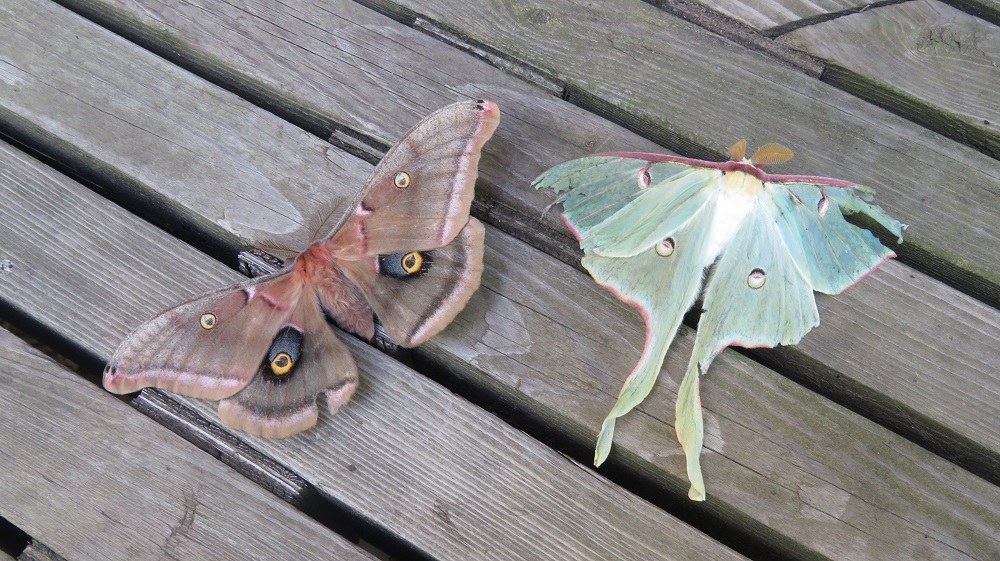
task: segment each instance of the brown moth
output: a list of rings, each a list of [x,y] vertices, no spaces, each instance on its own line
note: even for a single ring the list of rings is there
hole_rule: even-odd
[[[343,328],[367,338],[374,337],[374,314],[378,316],[387,334],[401,346],[415,347],[443,329],[463,307],[480,284],[485,227],[469,215],[481,148],[497,127],[500,112],[493,102],[477,100],[452,104],[421,120],[392,147],[365,183],[348,213],[325,239],[310,246],[286,268],[274,274],[222,288],[166,310],[133,331],[119,347],[104,373],[103,382],[107,390],[121,394],[151,386],[190,396],[219,400],[219,418],[231,427],[262,437],[282,438],[314,426],[318,418],[317,397],[322,392],[331,414],[350,399],[358,382],[357,370],[350,352],[326,322],[327,316]]]

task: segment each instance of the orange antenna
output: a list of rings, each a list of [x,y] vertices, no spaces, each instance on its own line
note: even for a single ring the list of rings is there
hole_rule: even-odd
[[[761,167],[765,165],[776,164],[782,163],[792,158],[794,153],[789,149],[777,143],[769,143],[760,147],[754,155],[750,158],[751,162],[754,166]]]
[[[736,143],[728,148],[729,153],[733,161],[741,161],[745,158],[746,143],[746,139],[741,139]]]

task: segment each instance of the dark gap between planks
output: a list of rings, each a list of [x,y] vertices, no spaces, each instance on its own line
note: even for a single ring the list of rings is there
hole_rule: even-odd
[[[5,553],[16,558],[21,554],[32,540],[30,536],[22,530],[4,518],[0,516],[0,552]]]

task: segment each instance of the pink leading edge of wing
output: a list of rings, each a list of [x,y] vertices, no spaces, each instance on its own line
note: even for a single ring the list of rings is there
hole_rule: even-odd
[[[649,313],[635,301],[625,297],[613,287],[607,284],[603,283],[595,277],[594,279],[597,284],[612,292],[619,300],[635,308],[640,314],[643,320],[645,328],[645,333],[644,344],[640,356],[640,360],[627,377],[625,381],[626,383],[634,377],[638,369],[641,362],[641,358],[645,353],[651,338],[652,328]]]
[[[819,176],[768,174],[758,167],[748,163],[737,162],[732,160],[717,162],[663,154],[636,152],[607,152],[598,154],[595,156],[610,156],[644,160],[652,163],[663,162],[671,162],[696,167],[703,167],[717,169],[725,171],[742,171],[756,177],[764,182],[783,183],[806,183],[834,187],[854,187],[858,185],[852,182],[833,178]]]
[[[459,161],[458,168],[455,178],[455,184],[468,184],[473,187],[478,174],[478,162],[480,158],[480,151],[487,139],[491,137],[499,122],[499,109],[495,103],[484,100],[477,100],[482,106],[479,112],[481,117],[475,130],[468,140],[464,151]],[[468,210],[462,200],[466,189],[455,189],[449,201],[447,216],[451,217],[468,214]],[[443,229],[439,235],[438,243],[444,245],[450,242],[458,233],[464,225],[463,223],[451,236]],[[452,220],[445,220],[444,225],[450,224]],[[471,156],[475,153],[475,162],[473,162]]]
[[[678,156],[664,154],[637,152],[606,152],[593,155],[596,156],[605,156],[618,157],[643,160],[653,163],[662,162],[671,162],[678,163],[695,167],[704,167],[721,169],[731,161],[722,161],[724,162],[695,159]]]
[[[582,241],[582,238],[578,230],[571,224],[566,216],[561,214],[560,216],[564,223],[578,241]]]
[[[804,183],[841,188],[856,187],[858,184],[852,182],[826,177],[816,176],[798,175],[763,174],[762,181],[773,183]]]

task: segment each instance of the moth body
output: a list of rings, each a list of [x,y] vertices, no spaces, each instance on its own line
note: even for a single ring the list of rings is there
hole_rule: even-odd
[[[350,351],[327,321],[369,339],[374,335],[374,318],[377,314],[388,335],[401,346],[416,346],[440,331],[455,317],[478,287],[483,266],[484,227],[469,215],[480,152],[499,122],[499,110],[491,101],[473,100],[443,107],[414,126],[392,147],[362,187],[348,212],[324,239],[308,247],[282,271],[204,294],[167,310],[138,327],[122,342],[104,372],[104,388],[116,393],[128,393],[151,385],[192,396],[219,400],[219,417],[226,425],[261,437],[282,438],[313,426],[317,421],[319,395],[332,414],[353,395],[359,376]]]
[[[709,265],[715,261],[722,251],[726,247],[764,191],[763,183],[756,177],[742,171],[733,171],[722,174],[716,191],[715,212],[703,266]]]
[[[642,353],[601,427],[595,452],[595,465],[600,465],[609,454],[617,419],[641,403],[651,390],[685,313],[698,300],[705,268],[715,265],[704,286],[703,309],[688,366],[680,385],[675,410],[675,430],[686,455],[691,499],[704,501],[705,493],[699,458],[704,437],[698,377],[726,346],[763,347],[796,343],[820,321],[813,292],[837,294],[895,255],[870,232],[844,220],[843,214],[863,213],[902,239],[904,226],[872,203],[869,190],[842,180],[811,176],[766,174],[761,167],[789,160],[793,152],[777,144],[765,144],[751,157],[745,158],[746,142],[742,140],[729,148],[730,162],[714,162],[669,155],[627,152],[603,154],[562,163],[534,179],[535,188],[551,187],[562,196],[563,218],[584,249],[583,265],[597,281],[640,312],[647,326]]]

